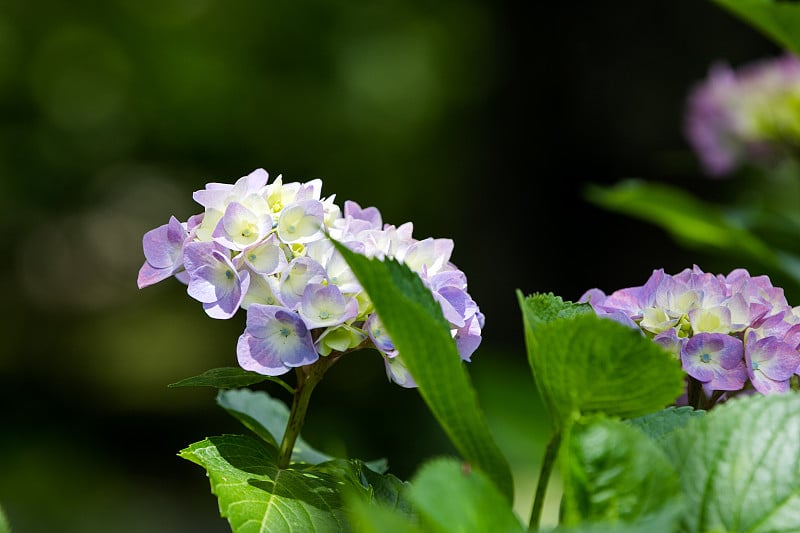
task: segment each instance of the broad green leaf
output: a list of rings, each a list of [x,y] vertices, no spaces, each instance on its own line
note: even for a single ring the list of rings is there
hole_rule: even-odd
[[[383,533],[387,532],[398,533],[418,533],[422,530],[416,520],[390,507],[379,504],[371,504],[353,494],[348,494],[346,498],[347,515],[352,529],[355,533]]]
[[[271,376],[267,376],[235,367],[223,367],[209,370],[200,375],[184,379],[167,386],[172,387],[202,386],[223,389],[229,389],[243,387],[267,381],[272,381],[279,384],[291,392],[293,392],[289,386],[282,380]]]
[[[558,298],[545,295],[534,295],[526,298],[518,292],[519,301],[523,316],[529,362],[538,387],[558,429],[562,429],[580,414],[602,412],[612,416],[629,417],[640,416],[663,408],[674,401],[683,389],[683,372],[674,357],[639,332],[608,319],[598,318],[595,314],[577,313],[565,318],[554,318],[548,313],[543,320],[539,313],[542,298]]]
[[[718,207],[699,200],[690,194],[677,188],[663,184],[646,182],[638,180],[627,180],[607,188],[596,186],[590,187],[587,192],[588,198],[595,203],[608,209],[639,218],[655,224],[670,232],[674,238],[685,245],[697,247],[702,249],[710,247],[742,254],[769,266],[778,266],[778,261],[774,251],[744,227],[735,223]]]
[[[713,0],[718,4],[724,7],[764,33],[778,44],[800,55],[800,3],[789,0]]]
[[[253,391],[246,389],[220,391],[217,396],[217,403],[228,412],[261,438],[277,447],[282,440],[289,417],[289,409],[282,401],[273,398],[263,391]],[[301,437],[297,438],[292,455],[292,461],[311,463],[315,464],[333,459],[332,457],[316,450],[307,444]]]
[[[205,468],[208,474],[212,491],[218,499],[221,516],[228,519],[234,533],[263,533],[338,532],[347,530],[345,513],[342,508],[341,492],[344,482],[312,465],[293,465],[287,469],[279,469],[276,465],[277,449],[269,444],[247,436],[227,435],[205,439],[180,451],[180,456]]]
[[[680,474],[687,507],[684,530],[691,532],[724,531],[769,532],[800,532],[800,395],[793,392],[780,395],[739,397],[717,406],[705,416],[693,420],[683,429],[674,432],[664,440],[663,448]]]
[[[395,510],[409,518],[412,514],[411,507],[405,495],[408,484],[391,474],[384,474],[372,470],[367,463],[357,459],[336,459],[317,465],[319,470],[328,472],[349,483],[366,503],[379,504],[388,509]]]
[[[319,466],[336,473],[339,477],[348,481],[352,490],[345,491],[346,506],[351,527],[357,532],[378,532],[389,531],[401,533],[405,531],[414,532],[419,531],[416,517],[405,494],[409,484],[390,474],[382,475],[368,468],[366,464],[358,460],[348,460],[340,459]]]
[[[456,448],[466,460],[484,471],[496,484],[509,501],[513,501],[513,487],[510,467],[491,436],[486,419],[478,403],[477,396],[462,362],[441,309],[419,277],[406,266],[392,260],[369,259],[353,252],[334,241],[372,301],[386,329],[418,387],[420,394]]]
[[[502,533],[521,532],[525,531],[505,498],[481,471],[472,470],[469,466],[454,459],[440,458],[431,461],[424,465],[413,478],[407,491],[408,497],[423,524],[429,527],[431,531],[447,533],[455,531],[466,533],[483,533],[488,531]]]
[[[663,410],[648,414],[641,417],[634,418],[628,421],[630,425],[640,430],[653,440],[659,442],[672,432],[683,427],[691,420],[705,415],[707,411],[696,410],[689,406],[676,407],[672,406]]]
[[[11,533],[11,529],[8,521],[2,506],[0,506],[0,533]]]
[[[573,318],[580,315],[594,313],[592,307],[587,303],[575,303],[563,300],[562,298],[551,293],[537,293],[528,297],[525,302],[528,311],[526,316],[530,322],[530,326],[534,328],[539,325],[549,323],[555,320]],[[522,292],[517,291],[519,298]]]
[[[643,516],[630,523],[609,523],[605,522],[585,523],[574,526],[564,526],[554,529],[551,533],[671,533],[679,530],[679,523],[683,506],[680,501],[675,501],[666,504],[657,512]]]
[[[660,447],[639,431],[622,422],[596,415],[591,417],[582,418],[570,427],[562,456],[562,475],[564,486],[562,509],[565,525],[577,524],[585,522],[622,523],[632,523],[659,514],[665,505],[677,503],[680,497],[680,486],[678,476]]]

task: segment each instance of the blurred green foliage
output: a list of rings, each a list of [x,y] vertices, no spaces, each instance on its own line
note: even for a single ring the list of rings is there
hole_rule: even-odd
[[[609,181],[631,172],[690,181],[697,178],[680,136],[679,112],[685,88],[721,54],[755,58],[772,45],[713,6],[680,0],[665,13],[631,0],[612,10],[588,6],[583,12],[553,4],[524,17],[516,5],[482,0],[427,2],[277,2],[198,0],[72,2],[8,0],[0,4],[0,247],[0,293],[4,296],[0,357],[0,502],[14,531],[105,532],[112,521],[116,531],[226,531],[203,476],[174,455],[190,441],[239,428],[214,402],[213,390],[167,389],[166,385],[215,367],[231,366],[243,316],[227,321],[211,321],[172,279],[140,293],[135,286],[143,233],[175,216],[184,219],[198,210],[190,195],[208,181],[230,181],[260,166],[293,179],[324,178],[324,193],[379,207],[388,223],[415,222],[415,235],[455,238],[454,260],[469,276],[471,293],[487,316],[486,340],[469,367],[490,426],[517,474],[517,510],[526,515],[547,425],[540,406],[521,402],[532,386],[524,358],[522,330],[513,289],[553,291],[575,300],[582,287],[601,286],[607,290],[640,282],[654,268],[687,262],[666,239],[584,205],[578,193],[582,181]],[[378,355],[365,351],[339,362],[316,391],[304,437],[326,453],[388,458],[393,473],[407,479],[424,457],[453,451],[416,392],[388,385]],[[569,210],[578,225],[563,228],[551,222]],[[615,257],[587,266],[586,257]],[[640,244],[632,248],[620,234]]]

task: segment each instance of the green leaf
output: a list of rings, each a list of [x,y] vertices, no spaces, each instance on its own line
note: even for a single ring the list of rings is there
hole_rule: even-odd
[[[683,427],[691,420],[705,415],[707,411],[696,410],[689,406],[676,407],[672,406],[663,410],[629,420],[628,422],[631,426],[635,427],[657,442],[661,441],[672,432]]]
[[[419,531],[416,517],[405,494],[409,484],[390,474],[382,475],[368,468],[366,464],[358,460],[348,460],[340,459],[319,466],[337,472],[338,476],[348,481],[353,490],[345,491],[346,505],[351,525],[356,532],[374,532],[393,531],[402,532],[406,531],[415,532]]]
[[[538,387],[558,429],[562,429],[580,414],[602,412],[612,416],[629,417],[639,416],[664,408],[682,393],[684,376],[678,361],[659,346],[636,331],[611,320],[598,318],[595,314],[573,313],[567,318],[553,318],[552,314],[538,315],[543,299],[557,300],[551,295],[534,295],[526,298],[518,291],[519,302],[522,311],[529,362]]]
[[[683,429],[674,432],[665,439],[662,447],[681,474],[681,482],[687,505],[683,530],[691,532],[722,531],[741,531],[754,532],[800,531],[800,409],[800,394],[788,393],[783,395],[738,397],[716,407],[705,416],[693,420]]]
[[[390,474],[385,474],[374,471],[363,461],[356,459],[335,459],[316,466],[320,470],[333,474],[338,478],[350,484],[365,502],[379,504],[388,509],[395,510],[406,516],[412,516],[410,504],[404,495],[409,484]]]
[[[562,473],[564,485],[564,495],[562,509],[565,524],[576,524],[584,522],[623,523],[632,523],[660,513],[665,505],[679,503],[680,487],[678,477],[664,453],[657,444],[637,430],[624,423],[601,416],[597,415],[579,420],[570,428],[566,446],[566,453],[562,453]]]
[[[229,389],[243,387],[267,381],[272,381],[278,383],[292,393],[292,388],[282,380],[271,376],[267,376],[235,367],[223,367],[209,370],[200,375],[184,379],[172,384],[167,387],[177,387],[200,386],[217,388],[222,389]]]
[[[269,443],[278,446],[283,437],[289,416],[289,409],[282,401],[272,398],[264,391],[253,391],[246,389],[220,391],[217,396],[217,403],[224,409],[257,435]],[[292,456],[293,461],[305,462],[315,464],[333,459],[332,457],[316,450],[306,443],[301,437],[297,437]]]
[[[603,522],[595,523],[585,523],[574,526],[562,526],[551,531],[555,533],[637,533],[672,532],[679,531],[679,523],[683,507],[681,502],[672,502],[664,505],[658,512],[645,515],[630,523],[607,523]]]
[[[353,252],[335,241],[336,247],[344,257],[374,304],[383,324],[402,357],[405,364],[418,386],[419,392],[437,420],[462,456],[477,468],[482,469],[496,484],[509,501],[513,501],[513,484],[509,466],[490,434],[486,419],[478,403],[477,396],[461,360],[440,307],[419,277],[406,266],[392,260],[369,259]]]
[[[783,47],[790,49],[796,53],[800,54],[800,5],[797,1],[777,0],[713,0],[718,4],[726,8],[749,24],[755,27]]]
[[[526,315],[532,328],[542,324],[546,324],[559,319],[567,319],[586,314],[593,314],[594,312],[588,303],[576,303],[565,301],[559,296],[557,296],[552,293],[537,293],[528,297],[525,302],[528,311]]]
[[[351,493],[346,498],[346,506],[351,528],[356,533],[383,533],[387,532],[398,533],[420,533],[420,528],[416,520],[392,508],[378,504],[371,504]]]
[[[719,207],[706,203],[679,189],[663,184],[646,182],[638,180],[627,180],[610,187],[591,186],[587,191],[588,198],[595,203],[610,210],[630,215],[655,224],[670,232],[676,240],[685,245],[703,249],[710,247],[746,255],[764,265],[777,266],[779,262],[774,251],[749,231],[729,218]]]
[[[0,507],[0,533],[11,533],[11,529],[7,517],[1,505]]]
[[[424,465],[411,481],[407,493],[423,524],[428,525],[432,531],[439,531],[445,533],[456,531],[467,533],[500,532],[521,532],[525,531],[505,498],[481,471],[472,470],[469,466],[454,459],[440,458],[431,461]]]
[[[276,467],[277,449],[273,446],[250,437],[237,435],[225,435],[206,439],[181,450],[180,456],[205,468],[208,474],[212,491],[218,498],[221,516],[228,519],[234,533],[330,532],[347,531],[346,519],[342,506],[341,492],[344,482],[312,465],[295,464],[285,470]]]

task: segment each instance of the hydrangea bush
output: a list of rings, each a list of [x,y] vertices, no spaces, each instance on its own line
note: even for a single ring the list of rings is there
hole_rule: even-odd
[[[525,481],[497,445],[465,366],[480,344],[485,319],[467,291],[466,276],[451,263],[452,240],[412,238],[412,224],[386,225],[377,209],[323,196],[321,180],[285,183],[259,169],[231,184],[211,183],[193,195],[204,211],[182,222],[175,218],[143,236],[144,262],[137,282],[142,288],[174,276],[212,319],[232,319],[240,308],[246,313],[244,331],[230,349],[239,366],[210,370],[172,385],[217,387],[217,403],[250,430],[248,434],[211,436],[187,446],[179,455],[205,469],[222,515],[235,532],[355,531],[360,532],[538,531],[552,472],[561,475],[558,532],[614,532],[800,531],[800,395],[796,393],[800,357],[800,313],[762,271],[773,271],[800,283],[800,258],[775,248],[725,214],[676,191],[637,184],[592,193],[596,202],[659,222],[688,242],[740,252],[764,268],[711,274],[695,266],[671,276],[658,268],[644,284],[607,293],[591,288],[575,304],[550,293],[517,294],[529,367],[552,426],[543,455],[529,460],[541,469],[533,500],[520,505],[514,489]],[[410,480],[397,479],[384,462],[331,456],[305,443],[300,434],[313,389],[336,360],[360,348],[380,353],[390,381],[417,390],[459,455],[426,459]],[[753,156],[768,169],[775,140],[784,149],[785,133],[797,130],[800,118],[783,112],[771,117],[770,97],[788,109],[795,105],[795,92],[780,90],[783,73],[763,84],[749,80],[772,67],[765,65],[744,77],[717,69],[711,82],[692,96],[698,119],[691,127],[709,170],[722,172]],[[718,0],[793,51],[800,51],[800,6],[788,2]],[[284,386],[293,396],[291,408],[250,385]],[[519,395],[518,402],[537,406],[535,399]],[[294,381],[281,379],[294,368]]]
[[[758,165],[773,164],[787,157],[797,156],[800,151],[800,60],[792,53],[777,58],[764,60],[736,69],[721,63],[713,66],[707,79],[696,86],[689,96],[686,121],[687,138],[697,153],[706,171],[716,177],[728,175],[742,164]]]
[[[341,210],[332,197],[321,197],[321,181],[283,183],[259,169],[231,184],[211,183],[193,195],[204,211],[182,222],[174,217],[142,238],[145,258],[137,282],[142,288],[174,276],[212,319],[230,319],[242,308],[246,314],[245,329],[231,350],[240,366],[213,369],[173,386],[206,385],[220,389],[216,402],[250,429],[252,434],[209,437],[185,448],[179,455],[205,468],[221,511],[234,531],[524,531],[514,496],[514,473],[494,439],[464,367],[480,343],[484,317],[467,291],[466,276],[449,261],[454,243],[447,239],[414,239],[410,222],[397,227],[383,223],[379,210],[347,201]],[[686,471],[694,441],[710,431],[733,434],[739,413],[786,412],[780,421],[766,416],[755,431],[774,432],[789,419],[795,447],[800,445],[800,405],[789,384],[800,363],[800,318],[766,276],[752,276],[742,268],[724,276],[708,274],[696,266],[673,276],[657,269],[644,285],[607,294],[592,288],[575,304],[550,294],[519,295],[530,367],[553,424],[528,525],[538,529],[549,479],[558,459],[564,486],[561,512],[565,527],[583,525],[611,532],[631,527],[698,531],[736,524],[725,519],[705,519],[691,527],[696,500],[705,508],[721,504],[698,489],[698,467]],[[331,457],[307,444],[300,435],[312,391],[333,363],[357,349],[373,349],[383,358],[389,379],[407,388],[417,388],[462,458],[436,458],[425,463],[411,481],[402,481],[387,471],[386,462]],[[293,394],[291,409],[264,392],[245,388],[263,381],[277,382]],[[800,526],[799,518],[768,506],[755,514],[768,524]],[[799,477],[778,482],[766,475],[765,481],[781,495],[800,489]],[[741,481],[722,476],[701,483],[740,486]],[[703,413],[724,399],[719,416]],[[800,474],[800,454],[787,467]],[[280,378],[294,368],[296,376],[292,384]],[[718,469],[719,456],[703,459]],[[782,398],[766,403],[761,393]],[[747,391],[748,401],[733,399]]]

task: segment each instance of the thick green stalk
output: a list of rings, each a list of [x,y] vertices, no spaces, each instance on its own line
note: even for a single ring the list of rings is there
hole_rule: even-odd
[[[277,462],[277,466],[282,469],[287,468],[290,463],[294,445],[301,431],[305,418],[311,395],[315,387],[322,379],[325,372],[333,361],[322,357],[317,363],[306,367],[300,367],[296,369],[297,379],[293,401],[287,425],[281,443]]]
[[[539,529],[543,510],[547,486],[558,454],[562,433],[558,430],[551,438],[547,445],[541,468],[530,518],[529,525],[529,531],[535,531]]]

